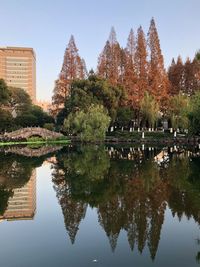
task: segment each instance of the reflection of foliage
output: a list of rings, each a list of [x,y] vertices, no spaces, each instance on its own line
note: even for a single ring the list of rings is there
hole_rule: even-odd
[[[99,222],[105,231],[113,251],[115,250],[117,244],[117,240],[121,230],[127,231],[127,238],[132,250],[136,245],[141,254],[146,244],[149,248],[152,260],[156,259],[155,258],[159,243],[167,203],[173,214],[181,218],[185,213],[188,218],[192,216],[196,221],[200,223],[199,215],[200,211],[199,203],[200,197],[199,163],[197,159],[190,161],[188,154],[183,151],[179,153],[169,152],[169,163],[166,165],[157,165],[154,161],[154,156],[161,152],[159,150],[147,151],[122,149],[107,151],[103,147],[93,146],[87,146],[79,148],[72,148],[71,151],[62,153],[57,155],[57,163],[54,167],[53,179],[54,185],[65,219],[66,228],[73,243],[81,220],[84,218],[87,205],[97,208]]]
[[[65,173],[65,177],[70,185],[71,190],[71,194],[76,198],[88,199],[86,200],[89,201],[94,198],[92,196],[97,194],[97,198],[100,197],[99,190],[103,190],[104,186],[103,180],[108,171],[109,165],[109,160],[108,156],[103,147],[88,146],[80,148],[77,152],[73,152],[68,156],[60,154],[58,157],[58,168]]]
[[[45,158],[28,158],[21,156],[17,156],[13,154],[7,154],[5,157],[5,153],[0,153],[0,184],[4,185],[8,188],[14,188],[23,186],[29,179],[31,175],[34,168],[41,165],[44,159]]]

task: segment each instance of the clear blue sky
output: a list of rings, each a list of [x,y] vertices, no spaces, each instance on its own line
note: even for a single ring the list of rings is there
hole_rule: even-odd
[[[200,0],[92,0],[32,0],[1,0],[0,7],[0,46],[22,46],[33,47],[36,53],[37,59],[37,99],[51,99],[54,82],[58,75],[62,64],[65,49],[71,34],[75,35],[75,40],[81,56],[85,59],[88,69],[96,67],[98,56],[102,49],[109,34],[111,26],[114,26],[117,33],[118,40],[124,47],[131,27],[136,31],[140,24],[147,33],[151,17],[155,18],[165,62],[166,67],[170,64],[172,57],[176,57],[180,54],[184,60],[187,56],[193,57],[195,53],[200,47]]]

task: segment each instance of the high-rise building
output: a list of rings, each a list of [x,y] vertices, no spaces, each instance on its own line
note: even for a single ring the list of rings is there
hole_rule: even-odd
[[[14,47],[0,47],[0,78],[3,78],[9,87],[10,86],[24,89],[30,96],[33,102],[37,101],[36,100],[36,58],[34,50],[32,48]]]

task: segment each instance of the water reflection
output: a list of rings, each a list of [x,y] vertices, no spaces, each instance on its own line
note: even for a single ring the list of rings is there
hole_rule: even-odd
[[[52,166],[52,176],[53,186],[64,217],[65,228],[73,245],[79,232],[80,222],[84,220],[88,207],[95,208],[98,216],[98,223],[106,235],[112,251],[115,252],[121,231],[125,232],[127,240],[131,250],[136,250],[142,253],[147,247],[153,261],[156,256],[161,236],[162,227],[165,220],[166,209],[169,208],[173,217],[177,217],[180,222],[185,215],[188,220],[193,219],[199,226],[200,222],[200,165],[199,150],[195,148],[171,147],[173,148],[137,147],[68,146],[56,153],[51,149],[42,149],[39,157],[22,154],[28,150],[20,149],[0,153],[0,219],[15,220],[33,219],[36,211],[36,168],[48,159]],[[193,256],[200,263],[200,251]],[[54,154],[44,155],[44,150]],[[199,239],[195,243],[200,244]]]
[[[170,208],[173,216],[177,216],[181,221],[182,215],[186,215],[188,219],[192,218],[198,223],[200,223],[200,179],[199,175],[200,168],[198,155],[198,151],[189,151],[186,149],[171,148],[160,149],[152,148],[148,149],[132,148],[107,148],[95,146],[87,146],[85,147],[77,147],[62,151],[62,153],[57,154],[56,161],[54,165],[53,178],[54,188],[57,194],[58,199],[62,209],[66,228],[72,243],[74,243],[79,228],[80,222],[84,219],[88,205],[97,209],[99,223],[107,235],[112,251],[115,251],[119,235],[122,230],[126,231],[129,244],[131,249],[137,248],[140,253],[142,253],[146,245],[149,249],[151,257],[154,260],[158,247],[167,205]]]
[[[2,152],[0,154],[0,220],[22,220],[33,219],[36,209],[36,172],[35,168],[39,166],[44,162],[44,158],[29,158],[21,156],[16,156],[13,154],[6,154]]]

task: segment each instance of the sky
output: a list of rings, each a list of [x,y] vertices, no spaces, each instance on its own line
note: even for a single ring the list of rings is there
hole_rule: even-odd
[[[146,34],[148,32],[149,24],[152,17],[155,19],[159,35],[161,47],[164,56],[166,69],[170,64],[172,58],[181,55],[184,60],[188,57],[193,58],[197,50],[200,49],[200,35],[199,31],[200,25],[200,0],[70,0],[0,0],[0,46],[10,46],[31,47],[35,50],[37,59],[36,67],[37,73],[37,99],[46,100],[51,100],[54,83],[61,69],[65,49],[72,33],[74,35],[80,56],[84,58],[88,69],[96,69],[98,56],[102,50],[109,35],[111,27],[114,26],[117,34],[117,39],[122,46],[126,45],[128,35],[132,27],[136,33],[138,28],[141,24]]]

